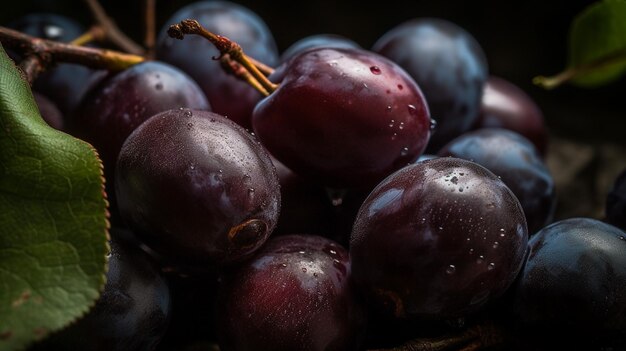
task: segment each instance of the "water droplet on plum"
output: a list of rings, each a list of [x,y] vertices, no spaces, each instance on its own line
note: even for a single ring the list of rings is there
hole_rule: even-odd
[[[417,110],[415,106],[411,104],[410,104],[407,106],[409,114],[414,115],[418,114],[417,113]]]
[[[429,127],[431,131],[434,131],[436,129],[437,125],[437,124],[436,120],[432,119],[430,119],[430,127]]]

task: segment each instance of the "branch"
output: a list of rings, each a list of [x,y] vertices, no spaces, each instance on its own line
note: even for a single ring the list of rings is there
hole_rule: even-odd
[[[59,62],[74,63],[98,69],[106,69],[112,71],[120,71],[145,60],[142,56],[132,55],[110,50],[86,47],[33,37],[29,35],[7,28],[0,26],[0,42],[4,46],[15,50],[22,54],[26,57],[21,66],[27,77],[30,82],[34,81],[37,75],[42,72],[53,62]]]
[[[96,42],[105,40],[106,36],[106,32],[100,25],[95,25],[91,27],[90,26],[89,30],[84,33],[70,42],[70,44],[81,46],[85,45],[91,42],[96,41]]]
[[[48,64],[44,63],[39,57],[34,55],[30,55],[25,58],[20,64],[20,68],[24,74],[26,79],[30,86],[32,86],[37,77],[47,69]]]
[[[156,0],[144,0],[144,26],[145,30],[144,37],[144,45],[146,48],[146,52],[149,57],[153,57],[156,40]]]
[[[144,49],[127,36],[119,29],[115,23],[106,13],[104,9],[97,0],[84,0],[88,6],[97,23],[103,28],[109,41],[128,53],[139,55],[144,54]]]

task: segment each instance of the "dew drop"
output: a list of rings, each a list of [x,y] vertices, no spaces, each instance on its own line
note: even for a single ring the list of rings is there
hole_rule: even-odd
[[[482,255],[480,255],[476,261],[477,264],[482,264],[484,261],[484,256]]]
[[[190,117],[192,116],[192,111],[190,110],[186,110],[184,113],[185,116]]]
[[[453,176],[450,180],[452,183],[456,185],[458,182],[458,178],[455,176]]]
[[[622,241],[626,240],[626,238],[623,236],[619,236],[619,240],[623,240]]]
[[[469,251],[469,254],[473,254],[474,253],[474,249],[472,247]]]
[[[438,227],[439,230],[443,230],[444,228],[441,226]]]
[[[434,131],[436,129],[437,125],[437,124],[436,120],[432,119],[430,119],[430,127],[429,127],[431,131]]]
[[[251,196],[255,191],[255,189],[253,188],[249,188],[248,191],[248,192]]]
[[[366,89],[369,89],[368,85],[365,83],[363,83],[363,87]]]
[[[450,275],[454,273],[456,271],[456,267],[453,265],[449,265],[446,270],[446,273]]]
[[[399,90],[403,90],[403,85],[402,84],[398,84],[397,87]]]
[[[410,104],[407,106],[409,114],[414,115],[418,114],[417,113],[417,110],[415,106]]]
[[[299,251],[300,254],[305,254],[305,251]]]
[[[401,152],[400,155],[404,157],[404,156],[408,155],[409,151],[408,147],[404,147]]]
[[[155,86],[156,89],[158,90],[162,90],[163,88],[163,84],[161,83],[157,83]]]
[[[317,273],[313,273],[314,278],[315,277],[318,277],[318,274]]]
[[[338,253],[334,250],[331,250],[329,251],[331,255],[335,255]]]
[[[499,247],[499,242],[495,241],[497,242],[494,242],[493,247],[495,249]]]
[[[195,169],[195,165],[193,163],[190,165],[190,169],[193,170]]]
[[[283,268],[287,267],[287,264],[286,263],[282,263],[281,265]]]
[[[392,110],[392,106],[388,105],[386,108],[386,109],[388,112]]]
[[[302,270],[302,272],[306,273],[307,271],[307,269],[303,267],[301,270]]]
[[[404,127],[404,122],[400,122],[399,127],[398,127],[401,131]]]
[[[382,73],[381,69],[377,66],[371,66],[370,69],[371,72],[376,75],[380,75]]]
[[[210,122],[214,122],[217,120],[215,118],[211,118],[210,121]]]
[[[489,263],[489,264],[487,268],[487,269],[491,271],[492,270],[495,268],[495,263],[491,262],[493,263]]]
[[[463,187],[459,187],[458,191],[459,189],[459,192],[463,192],[464,188],[463,190]]]

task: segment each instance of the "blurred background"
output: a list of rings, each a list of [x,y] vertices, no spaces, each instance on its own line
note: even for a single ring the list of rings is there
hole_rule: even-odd
[[[558,218],[584,215],[602,217],[604,198],[618,172],[626,167],[626,108],[622,99],[626,92],[626,77],[606,86],[595,89],[584,89],[566,85],[549,92],[531,84],[535,75],[553,75],[565,68],[569,26],[577,14],[594,2],[590,0],[514,1],[489,0],[459,1],[444,0],[416,1],[389,0],[366,5],[359,1],[324,0],[320,1],[269,1],[237,0],[236,2],[249,8],[263,18],[273,33],[281,52],[298,39],[312,34],[331,33],[344,35],[368,49],[386,31],[406,20],[418,17],[438,17],[452,21],[469,31],[480,43],[488,59],[491,74],[507,79],[525,90],[540,106],[552,137],[547,162],[557,181],[559,196]],[[81,0],[25,0],[6,2],[0,15],[0,24],[4,24],[30,12],[52,12],[69,16],[88,26],[92,18]],[[142,36],[142,0],[102,0],[101,3],[124,31],[140,43]],[[162,27],[176,10],[192,1],[186,0],[157,0],[157,25]]]

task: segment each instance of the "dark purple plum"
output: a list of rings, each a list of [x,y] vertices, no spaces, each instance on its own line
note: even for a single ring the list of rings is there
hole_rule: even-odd
[[[408,166],[394,173],[377,186],[367,198],[360,209],[353,228],[350,244],[350,253],[354,280],[360,290],[364,292],[373,308],[383,315],[403,319],[439,320],[463,317],[478,310],[491,300],[500,295],[510,286],[522,266],[528,236],[524,214],[517,198],[499,178],[482,166],[466,160],[448,157],[428,160]]]
[[[340,245],[326,238],[310,235],[286,235],[272,238],[252,259],[225,273],[218,297],[218,332],[220,349],[225,351],[236,350],[290,350],[312,350],[358,350],[365,326],[365,314],[350,280],[350,265],[347,251]]]
[[[538,150],[542,156],[546,154],[547,149],[548,135],[542,112],[538,105],[534,102],[532,98],[516,85],[504,79],[494,76],[490,76],[485,84],[482,99],[480,113],[475,125],[475,129],[486,128],[504,128],[517,132],[530,140]]]
[[[287,48],[282,54],[279,60],[284,63],[293,57],[307,50],[315,48],[350,48],[361,49],[361,46],[352,40],[337,34],[316,34],[300,39]]]
[[[104,162],[106,168],[113,169],[123,143],[133,130],[150,117],[162,111],[178,108],[185,108],[205,110],[210,110],[210,106],[203,92],[191,78],[177,68],[161,62],[151,61],[135,65],[105,80],[95,88],[86,96],[72,125],[76,135],[93,144],[96,148]]]
[[[163,337],[168,326],[171,311],[169,287],[154,263],[146,253],[116,237],[117,229],[113,229],[106,284],[101,295],[89,313],[67,328],[47,339],[44,343],[37,345],[36,350],[92,350],[96,351],[127,350],[132,351],[153,350]]]
[[[76,64],[61,63],[39,76],[34,83],[33,89],[42,93],[51,99],[64,114],[69,117],[76,109],[87,92],[105,76],[105,71],[95,70]],[[82,25],[71,19],[60,15],[45,13],[33,13],[20,18],[12,22],[8,26],[19,31],[32,36],[62,42],[69,42],[82,34],[85,30]]]
[[[556,204],[555,183],[551,174],[538,151],[530,141],[518,133],[509,130],[498,128],[486,128],[466,133],[448,143],[439,152],[439,157],[450,156],[473,161],[485,167],[501,178],[504,183],[510,188],[519,200],[525,213],[529,232],[531,235],[549,223],[552,219]]]
[[[121,150],[116,167],[115,186],[119,211],[125,222],[146,245],[168,261],[201,268],[231,263],[250,255],[264,243],[274,228],[278,219],[280,206],[280,189],[275,169],[267,153],[253,136],[232,121],[220,115],[203,110],[175,109],[157,114],[142,124],[128,137]]]
[[[40,113],[43,119],[52,127],[58,130],[65,131],[65,122],[62,114],[59,110],[57,106],[49,99],[43,95],[34,91],[33,90],[33,95],[36,103],[38,107]]]
[[[473,36],[464,29],[446,20],[434,18],[420,18],[403,23],[385,33],[373,46],[373,50],[387,57],[401,66],[413,77],[424,93],[433,119],[438,123],[426,151],[435,154],[440,147],[452,139],[471,129],[478,117],[483,89],[488,73],[488,67],[484,52]]]
[[[299,233],[315,234],[328,237],[332,231],[331,227],[333,218],[333,213],[330,199],[328,197],[325,188],[318,184],[296,174],[276,159],[272,158],[273,165],[275,165],[280,184],[281,198],[281,213],[276,228],[272,235],[279,235]]]
[[[612,187],[607,195],[605,211],[606,213],[606,221],[611,224],[620,228],[626,231],[626,169],[624,169],[615,180]]]
[[[616,227],[591,218],[570,218],[548,225],[529,240],[529,254],[515,289],[515,312],[518,320],[525,326],[542,334],[544,338],[553,339],[558,345],[563,340],[593,340],[605,342],[619,339],[626,340],[626,237],[626,233]]]
[[[180,68],[196,80],[208,98],[214,111],[229,118],[247,129],[251,129],[251,116],[253,108],[263,96],[246,83],[224,71],[219,61],[211,59],[220,56],[218,50],[204,38],[197,36],[188,36],[183,41],[170,38],[167,32],[170,25],[189,18],[195,19],[209,31],[226,37],[239,44],[247,55],[269,66],[275,66],[278,62],[278,51],[274,38],[264,21],[257,15],[246,7],[227,1],[197,1],[180,9],[167,20],[158,37],[156,51],[157,58]]]
[[[320,48],[307,51],[280,67],[270,78],[280,80],[279,88],[258,104],[253,113],[253,127],[260,140],[273,155],[296,173],[323,184],[334,187],[362,187],[373,186],[394,171],[416,159],[426,147],[430,134],[430,118],[427,106],[419,87],[398,65],[375,53],[357,49],[333,49]]]

